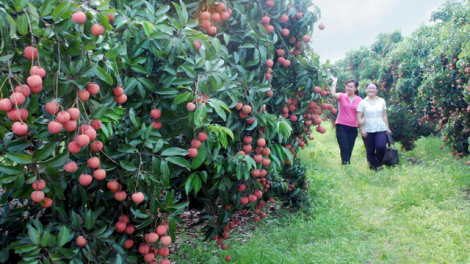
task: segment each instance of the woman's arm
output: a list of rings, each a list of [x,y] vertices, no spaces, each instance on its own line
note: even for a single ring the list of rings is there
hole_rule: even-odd
[[[367,132],[365,130],[364,126],[365,122],[365,118],[364,117],[363,112],[357,111],[357,116],[358,124],[360,128],[360,133],[363,138],[367,138]],[[360,121],[361,119],[361,123]]]
[[[383,108],[382,113],[383,120],[387,127],[387,134],[391,134],[391,130],[390,129],[388,120],[387,113],[385,109],[384,110]]]
[[[340,98],[340,94],[335,92],[337,91],[336,90],[337,78],[333,76],[331,76],[331,78],[333,81],[333,82],[330,88],[331,94],[331,95],[334,99],[339,100]]]

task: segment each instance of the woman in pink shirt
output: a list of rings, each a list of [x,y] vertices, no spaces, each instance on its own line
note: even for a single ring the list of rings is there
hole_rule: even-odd
[[[352,79],[346,82],[346,93],[336,93],[337,78],[332,76],[333,83],[330,89],[332,97],[338,101],[338,116],[336,120],[336,134],[338,143],[340,148],[342,163],[343,165],[350,164],[350,159],[358,133],[357,129],[358,125],[357,118],[357,107],[362,98],[358,96],[358,84],[357,80]]]

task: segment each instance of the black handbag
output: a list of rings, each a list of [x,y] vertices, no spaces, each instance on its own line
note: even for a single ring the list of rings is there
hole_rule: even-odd
[[[392,138],[390,134],[387,134],[387,142],[388,146],[386,148],[383,160],[382,159],[382,164],[388,166],[394,166],[399,164],[399,157],[398,150],[394,148],[393,138]]]

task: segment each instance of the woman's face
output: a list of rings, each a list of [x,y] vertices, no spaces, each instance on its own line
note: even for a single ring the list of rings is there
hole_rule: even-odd
[[[346,84],[346,93],[349,94],[354,94],[357,89],[353,82],[350,82]]]
[[[378,88],[373,84],[369,84],[366,89],[366,91],[367,95],[368,95],[372,96],[377,94],[378,92]]]

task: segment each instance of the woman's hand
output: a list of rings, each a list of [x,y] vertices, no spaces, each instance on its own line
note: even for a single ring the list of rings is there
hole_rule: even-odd
[[[333,85],[336,85],[337,83],[337,77],[333,76],[331,76],[331,78],[333,81]]]
[[[387,129],[387,134],[390,134],[391,136],[392,133],[390,129]]]
[[[360,133],[363,138],[367,138],[367,133],[364,128],[361,128],[360,131]]]
[[[363,127],[365,123],[365,120],[361,118],[362,119],[358,119],[358,125],[359,127]]]

